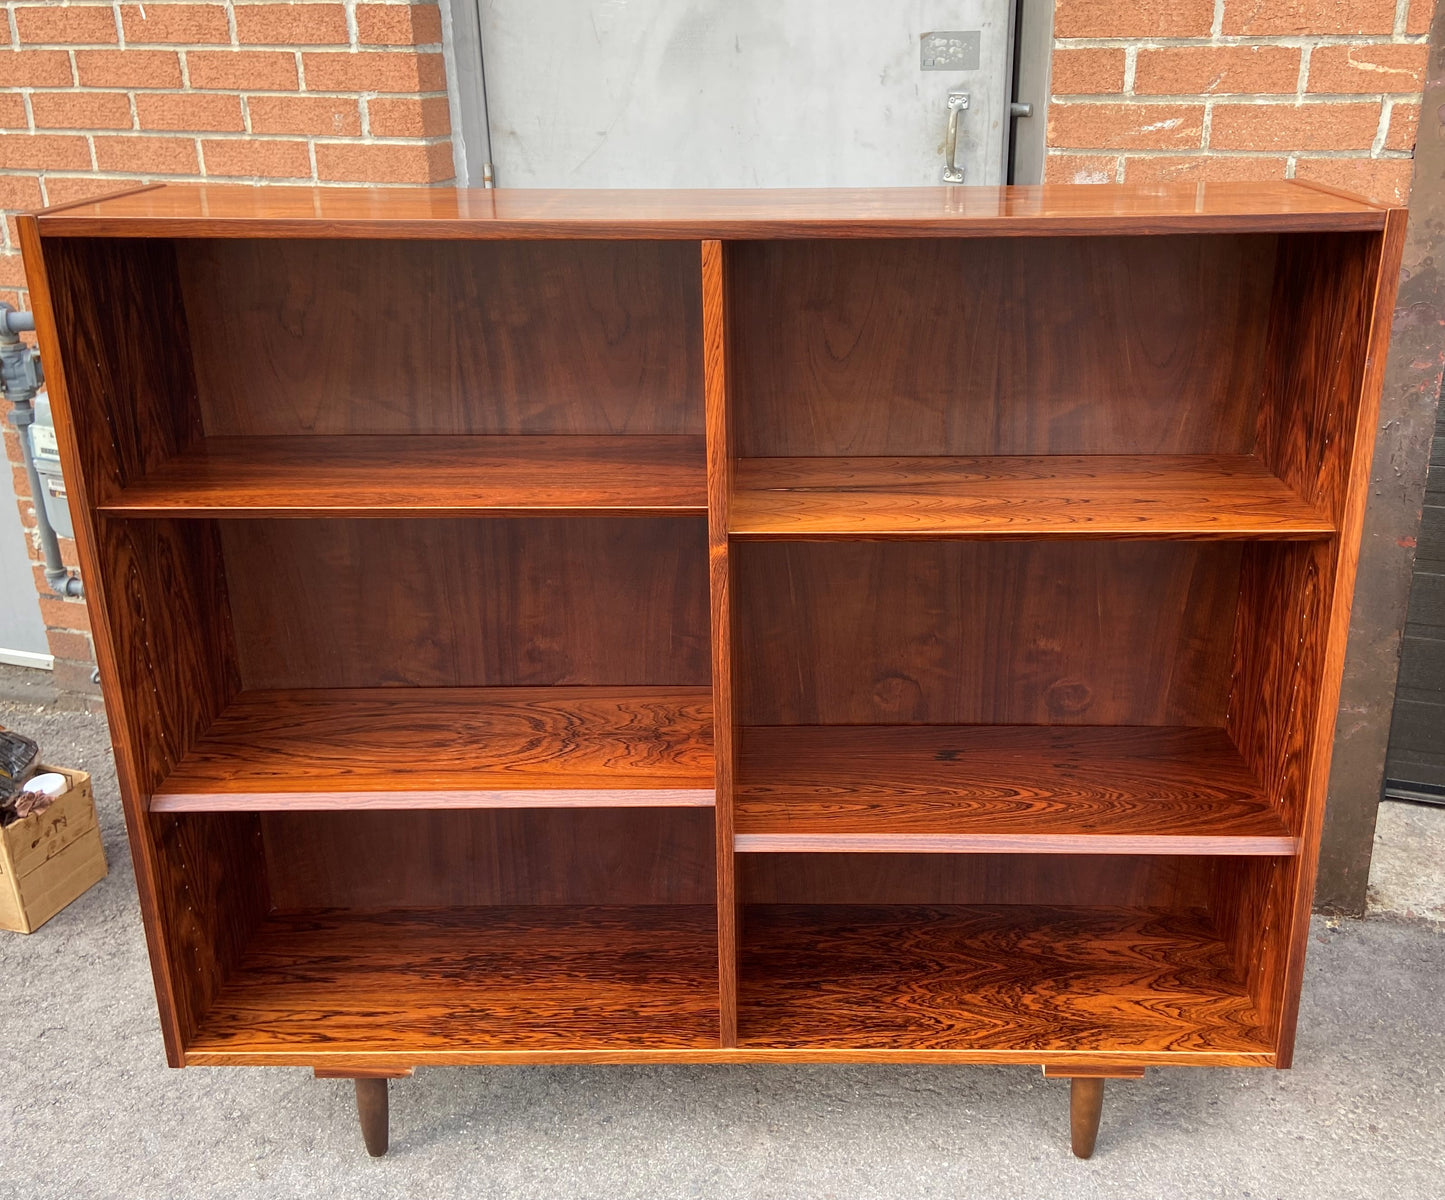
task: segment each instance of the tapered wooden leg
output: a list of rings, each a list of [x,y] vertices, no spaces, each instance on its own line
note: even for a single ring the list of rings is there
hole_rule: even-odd
[[[1071,1083],[1070,1118],[1072,1151],[1080,1159],[1089,1159],[1094,1151],[1101,1117],[1105,1080],[1101,1078],[1083,1077],[1073,1077]]]
[[[389,1117],[388,1080],[384,1078],[355,1078],[355,1085],[357,1109],[363,1137],[368,1153],[375,1158],[387,1154],[389,1140]]]
[[[353,1079],[355,1088],[357,1110],[364,1141],[369,1154],[375,1158],[387,1154],[389,1142],[389,1118],[388,1079],[410,1077],[413,1068],[317,1067],[313,1070],[317,1079]]]
[[[1076,1066],[1059,1066],[1045,1065],[1043,1075],[1048,1079],[1069,1078],[1071,1083],[1070,1111],[1071,1143],[1073,1154],[1082,1159],[1090,1158],[1094,1153],[1101,1116],[1105,1079],[1140,1079],[1144,1074],[1144,1067],[1118,1066],[1095,1066],[1080,1064]]]

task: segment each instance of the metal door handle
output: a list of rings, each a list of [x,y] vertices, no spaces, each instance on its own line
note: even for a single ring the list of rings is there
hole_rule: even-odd
[[[956,91],[948,93],[947,104],[949,114],[946,138],[946,161],[942,176],[944,183],[962,183],[964,179],[964,171],[957,163],[957,142],[959,118],[960,112],[969,108],[969,93]]]

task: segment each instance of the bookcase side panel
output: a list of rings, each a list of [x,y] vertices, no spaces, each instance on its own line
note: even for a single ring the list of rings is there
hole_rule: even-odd
[[[172,244],[165,241],[79,240],[45,242],[43,253],[59,368],[51,372],[51,391],[65,459],[128,825],[169,1059],[178,1066],[202,1016],[265,907],[265,880],[253,823],[239,818],[198,831],[147,814],[150,795],[240,687],[217,530],[208,522],[115,520],[96,513],[99,500],[191,443],[200,425]]]
[[[1237,914],[1231,929],[1237,960],[1249,971],[1256,1000],[1276,1024],[1279,1066],[1290,1065],[1341,676],[1378,402],[1403,238],[1404,212],[1390,211],[1384,233],[1289,238],[1281,251],[1268,344],[1265,400],[1260,412],[1259,453],[1280,477],[1330,515],[1339,528],[1333,539],[1290,545],[1259,545],[1248,548],[1242,573],[1227,731],[1302,844],[1299,855],[1289,862],[1242,865],[1220,879],[1219,910]]]

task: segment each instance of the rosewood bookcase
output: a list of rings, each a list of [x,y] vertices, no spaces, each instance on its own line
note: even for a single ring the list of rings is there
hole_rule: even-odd
[[[173,1065],[300,1064],[355,1080],[368,1149],[385,1151],[387,1079],[429,1064],[640,1061],[1025,1063],[1073,1080],[1074,1150],[1092,1152],[1104,1081],[1168,1065],[1290,1065],[1330,750],[1404,214],[1315,186],[1273,184],[786,192],[546,192],[156,187],[21,218],[20,231],[68,479],[169,1060]]]

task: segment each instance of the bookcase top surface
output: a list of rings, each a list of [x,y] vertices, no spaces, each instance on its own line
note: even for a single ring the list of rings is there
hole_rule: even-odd
[[[326,188],[189,185],[156,185],[42,211],[38,218],[41,236],[161,237],[428,238],[636,238],[643,239],[962,236],[1379,230],[1388,210],[1356,196],[1292,181],[1154,186],[1124,185],[1053,185],[1017,187],[657,190],[462,190],[446,188]]]

